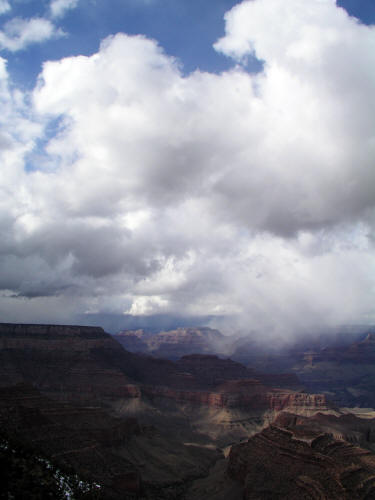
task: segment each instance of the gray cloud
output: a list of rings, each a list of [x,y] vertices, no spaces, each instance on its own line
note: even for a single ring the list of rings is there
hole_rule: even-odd
[[[46,62],[32,97],[33,109],[28,108],[26,96],[10,91],[4,60],[0,68],[3,81],[0,94],[6,113],[7,136],[0,154],[3,162],[0,224],[5,236],[0,245],[0,287],[4,293],[0,305],[5,320],[13,320],[19,310],[20,319],[75,318],[82,314],[113,314],[129,316],[210,318],[211,323],[229,330],[262,331],[263,338],[286,337],[317,325],[373,321],[375,258],[373,244],[375,204],[374,153],[374,29],[359,24],[332,2],[311,1],[308,8],[298,0],[256,0],[239,4],[226,15],[226,34],[214,47],[235,60],[232,70],[218,75],[198,71],[184,77],[177,61],[165,54],[155,41],[119,34],[104,41],[97,54]],[[62,124],[43,150],[35,151],[34,144],[57,118]],[[251,74],[240,64],[252,52],[265,62],[261,73]],[[38,158],[40,163],[25,171],[24,159]]]

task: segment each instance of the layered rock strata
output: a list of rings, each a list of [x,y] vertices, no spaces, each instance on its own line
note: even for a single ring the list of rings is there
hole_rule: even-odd
[[[0,388],[0,422],[2,442],[7,446],[20,442],[30,447],[36,457],[41,457],[62,468],[73,470],[81,479],[98,485],[98,498],[118,500],[168,498],[168,492],[174,494],[183,489],[185,484],[193,479],[207,474],[210,466],[220,457],[220,453],[214,449],[187,446],[170,436],[166,437],[155,429],[141,426],[135,418],[115,418],[102,409],[64,404],[43,396],[33,387],[24,384],[20,384],[12,387]]]
[[[281,412],[275,419],[274,424],[292,431],[295,436],[302,436],[315,435],[318,433],[324,433],[329,434],[335,439],[340,440],[344,440],[375,452],[375,418],[360,418],[352,414],[337,415],[318,413],[309,417],[294,414],[287,412]]]
[[[303,498],[313,500],[342,500],[375,498],[375,456],[369,452],[344,441],[339,441],[326,434],[321,434],[309,439],[298,438],[291,431],[271,426],[248,440],[248,442],[233,446],[229,456],[228,473],[231,478],[241,482],[244,488],[243,499],[248,500],[262,499],[267,500],[299,500]]]
[[[207,406],[215,408],[234,408],[263,411],[268,410],[279,412],[287,409],[296,413],[307,415],[313,414],[319,411],[329,411],[334,409],[329,403],[324,395],[314,394],[309,394],[302,392],[296,392],[277,389],[270,389],[264,386],[257,380],[245,380],[240,382],[236,381],[219,386],[217,391],[186,391],[163,387],[142,386],[141,391],[146,396],[151,399],[162,398],[170,399],[182,403],[190,403],[202,406]]]
[[[187,356],[176,362],[128,353],[109,335],[99,328],[41,325],[20,325],[0,324],[0,392],[0,415],[2,427],[9,433],[28,441],[54,460],[71,464],[85,476],[100,478],[100,482],[115,499],[120,490],[129,495],[144,495],[148,498],[169,498],[165,490],[172,487],[175,497],[181,496],[186,482],[194,478],[207,474],[208,468],[218,457],[218,453],[211,444],[226,446],[238,439],[244,439],[257,432],[285,410],[307,416],[320,412],[333,412],[324,395],[306,393],[285,387],[273,388],[259,374],[231,360],[205,354]],[[9,388],[4,387],[20,383],[33,384],[42,394],[25,385]],[[131,414],[136,415],[140,420],[126,418]],[[160,431],[145,426],[158,425]],[[114,418],[115,413],[123,418]]]
[[[100,328],[51,325],[24,325],[0,324],[0,386],[6,386],[21,382],[32,383],[40,390],[56,398],[61,399],[80,402],[91,401],[101,401],[121,397],[134,397],[139,395],[139,390],[125,371],[118,368],[115,363],[111,363],[109,359],[116,359],[121,358],[123,364],[126,364],[126,353],[113,339]]]
[[[154,402],[161,399],[216,408],[233,408],[255,411],[261,414],[266,410],[277,412],[285,409],[306,415],[319,411],[330,409],[325,397],[286,389],[273,389],[259,381],[258,374],[229,359],[221,359],[213,355],[192,355],[183,357],[177,362],[133,354],[126,351],[109,335],[100,328],[51,325],[22,325],[0,324],[0,386],[23,382],[31,383],[45,394],[56,399],[82,404],[113,405],[115,401],[146,398]]]

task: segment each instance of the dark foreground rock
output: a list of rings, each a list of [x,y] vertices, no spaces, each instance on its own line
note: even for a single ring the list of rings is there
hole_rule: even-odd
[[[244,443],[232,447],[229,458],[228,473],[231,478],[241,482],[244,488],[243,499],[248,500],[262,499],[267,500],[298,500],[303,499],[316,500],[320,499],[335,500],[364,499],[375,499],[375,456],[368,451],[344,441],[336,440],[329,435],[323,434],[305,440],[301,435],[297,438],[291,431],[274,426],[270,426]]]
[[[91,484],[97,484],[101,497],[110,499],[133,498],[140,492],[141,485],[140,474],[134,465],[116,452],[129,443],[132,437],[138,435],[142,432],[136,419],[117,419],[108,415],[100,408],[75,407],[61,404],[42,395],[31,386],[22,384],[11,387],[0,389],[0,423],[3,439],[12,447],[14,443],[22,443],[33,450],[34,457],[40,457],[65,470],[72,470],[83,480]]]
[[[60,403],[44,396],[32,387],[20,383],[20,385],[0,389],[0,421],[2,444],[8,447],[17,446],[13,443],[22,443],[32,451],[31,455],[46,460],[54,466],[72,475],[76,474],[79,479],[94,487],[95,498],[121,500],[140,498],[154,499],[159,498],[169,498],[171,492],[182,491],[191,480],[207,475],[210,466],[220,457],[220,453],[213,449],[199,448],[185,445],[159,432],[155,429],[141,426],[135,418],[115,418],[101,408],[74,406]],[[6,498],[12,498],[11,490]]]

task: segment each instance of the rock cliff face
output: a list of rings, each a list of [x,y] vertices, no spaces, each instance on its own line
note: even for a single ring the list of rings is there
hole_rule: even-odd
[[[275,500],[279,499],[298,500],[304,498],[313,500],[324,499],[335,500],[375,498],[375,457],[365,450],[354,446],[344,441],[338,441],[325,434],[316,436],[307,440],[295,437],[291,431],[271,426],[251,438],[245,443],[233,446],[229,455],[228,473],[231,478],[241,482],[244,487],[243,499],[247,500],[264,499]]]
[[[121,360],[121,364],[127,366],[127,355],[113,339],[100,328],[51,325],[24,325],[0,324],[0,386],[6,386],[21,382],[32,383],[40,390],[56,398],[79,402],[111,399],[121,397],[135,397],[139,396],[139,390],[125,370],[117,367],[114,360]]]
[[[142,394],[146,395],[153,400],[163,398],[170,399],[180,403],[186,402],[202,406],[206,406],[214,408],[235,408],[263,412],[267,410],[277,412],[288,410],[303,415],[311,415],[321,411],[328,411],[334,408],[329,403],[324,395],[314,394],[309,394],[301,392],[288,391],[277,389],[269,389],[256,380],[231,381],[218,387],[216,391],[209,392],[205,391],[187,391],[164,387],[142,386]]]
[[[247,441],[231,447],[229,458],[218,463],[207,478],[195,481],[187,494],[187,500],[254,500],[317,499],[321,500],[350,499],[375,499],[375,454],[368,452],[374,450],[373,428],[375,420],[359,418],[351,414],[337,416],[319,413],[309,418],[287,412],[280,412],[270,426],[252,435]]]
[[[325,433],[330,435],[337,440],[343,440],[370,450],[375,452],[375,418],[359,418],[352,414],[337,415],[317,413],[313,416],[307,417],[286,412],[281,412],[275,419],[274,424],[278,426],[292,431],[295,436],[302,436],[315,435],[321,433]]]
[[[179,328],[175,330],[167,331],[156,334],[152,334],[143,330],[125,330],[113,336],[126,349],[132,352],[141,352],[151,354],[154,356],[174,360],[189,354],[220,353],[225,345],[225,337],[217,330],[205,327],[199,328]]]

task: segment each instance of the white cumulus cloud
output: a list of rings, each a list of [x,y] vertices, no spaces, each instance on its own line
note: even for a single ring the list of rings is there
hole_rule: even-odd
[[[4,308],[13,315],[22,310],[33,316],[43,315],[43,297],[60,316],[62,305],[70,316],[77,311],[204,316],[217,316],[245,330],[260,330],[270,335],[286,335],[315,325],[374,319],[375,261],[373,249],[375,213],[375,135],[373,126],[375,73],[375,28],[361,25],[329,0],[256,0],[241,3],[226,15],[226,33],[214,46],[234,60],[232,69],[219,75],[201,72],[183,75],[177,61],[163,52],[156,42],[141,36],[115,35],[105,40],[96,54],[45,63],[33,96],[33,116],[19,125],[26,136],[3,136],[4,151],[31,142],[38,123],[54,124],[54,134],[49,134],[45,151],[32,171],[22,172],[22,158],[26,158],[27,148],[18,154],[21,204],[9,197],[2,210],[8,234],[0,254],[0,289],[4,290]],[[253,52],[264,61],[263,70],[255,75],[246,71],[246,56]],[[8,88],[3,99],[15,124],[19,118]],[[3,183],[10,190],[11,176]]]
[[[0,15],[9,11],[11,8],[10,4],[8,0],[0,0]]]

